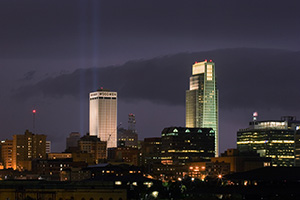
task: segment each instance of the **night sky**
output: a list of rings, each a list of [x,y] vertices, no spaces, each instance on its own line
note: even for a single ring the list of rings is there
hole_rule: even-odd
[[[165,126],[185,126],[185,92],[188,88],[192,64],[196,61],[211,59],[215,62],[219,95],[219,106],[220,150],[236,147],[236,133],[238,129],[247,127],[253,112],[257,110],[259,120],[279,119],[284,115],[297,116],[300,120],[300,77],[300,47],[300,2],[296,1],[242,0],[190,0],[186,1],[172,0],[150,0],[146,1],[136,0],[54,0],[48,1],[34,0],[0,0],[0,111],[1,139],[11,139],[13,134],[23,134],[26,129],[33,130],[32,109],[37,109],[36,122],[36,133],[49,135],[47,139],[52,141],[52,151],[59,152],[65,150],[65,139],[73,130],[85,134],[88,130],[88,97],[90,92],[102,87],[118,92],[118,123],[122,122],[122,127],[127,128],[127,117],[129,113],[135,113],[139,138],[159,136]]]

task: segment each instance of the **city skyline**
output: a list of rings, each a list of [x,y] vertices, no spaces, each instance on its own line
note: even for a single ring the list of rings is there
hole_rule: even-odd
[[[250,109],[249,109],[247,113],[242,113],[244,114],[239,116],[246,120],[239,126],[235,126],[232,133],[232,137],[230,138],[229,142],[231,146],[226,145],[225,147],[224,144],[224,140],[221,139],[221,143],[221,146],[223,142],[223,145],[220,149],[220,153],[228,148],[234,148],[236,144],[235,145],[236,138],[235,134],[238,129],[244,126],[248,123],[249,119],[251,119],[252,115],[251,115],[254,110],[254,109]],[[162,130],[161,128],[168,127],[167,123],[160,123],[162,124],[157,130],[155,133],[150,128],[151,134],[145,135],[141,135],[141,140],[145,137],[159,136]],[[179,125],[184,126],[184,113],[185,108],[186,107],[182,106],[181,110],[181,122],[171,121],[168,124],[171,126]],[[255,107],[256,108],[255,110],[259,110],[259,119],[270,119],[274,118],[272,114],[268,113],[264,113],[260,112],[262,107]],[[32,126],[32,120],[31,111],[29,111],[28,116],[29,121],[26,127],[26,129],[27,129],[31,130]],[[282,112],[277,115],[293,115],[297,116],[294,111],[293,111],[288,108],[289,112]],[[128,110],[124,117],[129,113],[133,111],[138,114],[142,114],[141,111],[135,111],[136,108],[130,110]],[[40,111],[41,110],[37,109],[37,122],[41,119],[39,117]],[[188,70],[187,70],[183,73],[187,73],[184,82],[188,82]],[[75,75],[74,77],[74,72],[73,74],[70,74],[68,79],[73,79],[73,78],[77,79]],[[58,148],[54,148],[54,150],[55,151],[62,151],[64,148],[64,144],[59,148],[62,150],[55,150]],[[39,123],[38,123],[37,123],[38,131],[37,133],[40,133],[44,134],[44,132],[41,132],[39,127]],[[180,113],[180,109],[176,110],[168,110],[176,113]],[[178,108],[178,103],[179,105],[181,104],[177,102],[173,102],[174,106]],[[221,133],[221,138],[223,137],[227,137],[229,135],[226,133],[223,135]],[[88,102],[85,102],[86,106],[85,107],[86,111],[88,111]],[[226,101],[222,101],[221,104],[229,100],[227,99],[229,98],[222,98]],[[184,91],[179,91],[183,97],[184,97]],[[88,130],[81,132],[81,135],[84,135]],[[71,128],[70,131],[78,131],[78,129],[75,129]],[[239,108],[243,105],[238,104],[236,105],[238,109]],[[128,121],[125,119],[123,120],[117,120],[120,122]],[[155,107],[160,108],[158,107],[162,107],[156,103]],[[184,87],[183,80],[182,82],[180,87]],[[52,79],[53,83],[56,82],[56,79]],[[54,141],[53,144],[54,146],[58,143]],[[119,106],[119,109],[123,110],[122,106]],[[125,97],[126,101],[128,101],[128,97]],[[271,109],[270,105],[268,105],[268,109]],[[182,98],[181,103],[183,103],[184,99]],[[121,101],[120,105],[123,105],[122,101]],[[165,101],[169,101],[166,99],[162,100]],[[142,120],[139,120],[140,123],[142,123]],[[68,133],[66,133],[65,136],[66,138]],[[133,106],[136,107],[139,104],[135,105]],[[20,130],[20,134],[21,132],[25,130]],[[15,133],[13,134],[19,134],[19,132]],[[121,114],[118,115],[119,119]],[[7,135],[6,139],[10,137],[8,136]],[[172,58],[168,59],[172,61]],[[117,85],[113,85],[114,88]],[[85,119],[88,121],[88,117]],[[221,77],[219,76],[222,80],[222,75]],[[288,106],[292,104],[287,104]],[[49,136],[51,137],[51,133]],[[172,117],[169,118],[172,119]],[[65,76],[67,75],[62,75]],[[224,119],[227,120],[229,119]],[[139,128],[139,123],[138,126]]]
[[[236,131],[247,124],[253,112],[257,110],[260,119],[272,119],[285,115],[299,116],[300,109],[298,103],[300,95],[297,89],[299,68],[299,38],[300,30],[297,25],[300,18],[298,10],[300,3],[293,1],[241,1],[232,0],[224,2],[216,1],[195,1],[183,2],[178,0],[161,2],[119,1],[114,2],[73,0],[44,2],[33,0],[22,2],[3,0],[0,4],[1,45],[0,54],[1,63],[0,72],[0,119],[2,127],[2,140],[9,139],[11,135],[23,133],[27,129],[32,130],[32,110],[37,109],[35,132],[48,135],[53,144],[53,151],[63,151],[66,142],[61,138],[66,138],[70,132],[80,132],[83,136],[88,130],[88,102],[87,95],[101,87],[109,88],[114,91],[118,91],[119,100],[118,111],[118,122],[126,123],[128,113],[135,113],[138,120],[136,127],[140,138],[155,136],[159,136],[164,127],[173,126],[184,126],[185,103],[185,92],[188,88],[188,82],[191,71],[190,66],[197,60],[212,59],[218,67],[217,73],[220,102],[219,106],[220,152],[236,145]]]

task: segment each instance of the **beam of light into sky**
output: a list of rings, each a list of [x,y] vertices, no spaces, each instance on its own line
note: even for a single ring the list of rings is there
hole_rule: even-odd
[[[80,68],[85,68],[86,66],[86,56],[87,30],[87,5],[85,0],[80,0],[79,3],[80,14],[79,23],[79,34],[80,34],[79,38],[80,46],[79,52],[80,58]],[[80,80],[79,87],[80,96],[79,94],[80,108],[79,106],[80,112],[79,118],[80,126],[80,133],[83,134],[86,132],[84,124],[85,119],[84,110],[87,109],[85,103],[84,98],[88,98],[87,92],[85,89],[86,75],[85,70],[81,70],[80,73]]]
[[[93,91],[95,91],[99,88],[98,83],[97,68],[99,64],[99,39],[100,35],[99,28],[99,19],[100,5],[99,0],[93,0],[92,3],[92,18],[93,22],[92,26],[93,42]]]

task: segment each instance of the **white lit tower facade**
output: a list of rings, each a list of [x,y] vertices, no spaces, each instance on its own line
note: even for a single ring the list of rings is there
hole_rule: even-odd
[[[117,147],[117,92],[113,92],[105,89],[100,89],[100,90],[90,93],[89,102],[89,131],[91,136],[95,136],[99,137],[101,141],[107,141],[107,148]]]
[[[212,128],[214,132],[210,134],[215,134],[215,155],[218,156],[219,148],[218,122],[218,93],[216,83],[215,70],[215,66],[214,62],[206,60],[202,62],[196,62],[192,67],[192,76],[190,77],[190,81],[189,90],[186,91],[186,127],[193,128]]]

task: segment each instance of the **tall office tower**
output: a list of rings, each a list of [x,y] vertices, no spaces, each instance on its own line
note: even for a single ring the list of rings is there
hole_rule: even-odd
[[[108,90],[101,89],[97,91],[90,93],[90,99],[89,122],[89,131],[91,136],[95,136],[99,137],[101,141],[107,141],[107,148],[117,147],[117,92],[113,92]]]
[[[192,70],[192,75],[190,78],[190,83],[189,90],[186,91],[186,127],[193,128],[212,128],[215,133],[215,155],[218,156],[219,149],[218,148],[219,144],[218,127],[218,93],[216,85],[215,69],[215,65],[212,60],[208,61],[206,60],[202,62],[197,62],[193,65]]]

